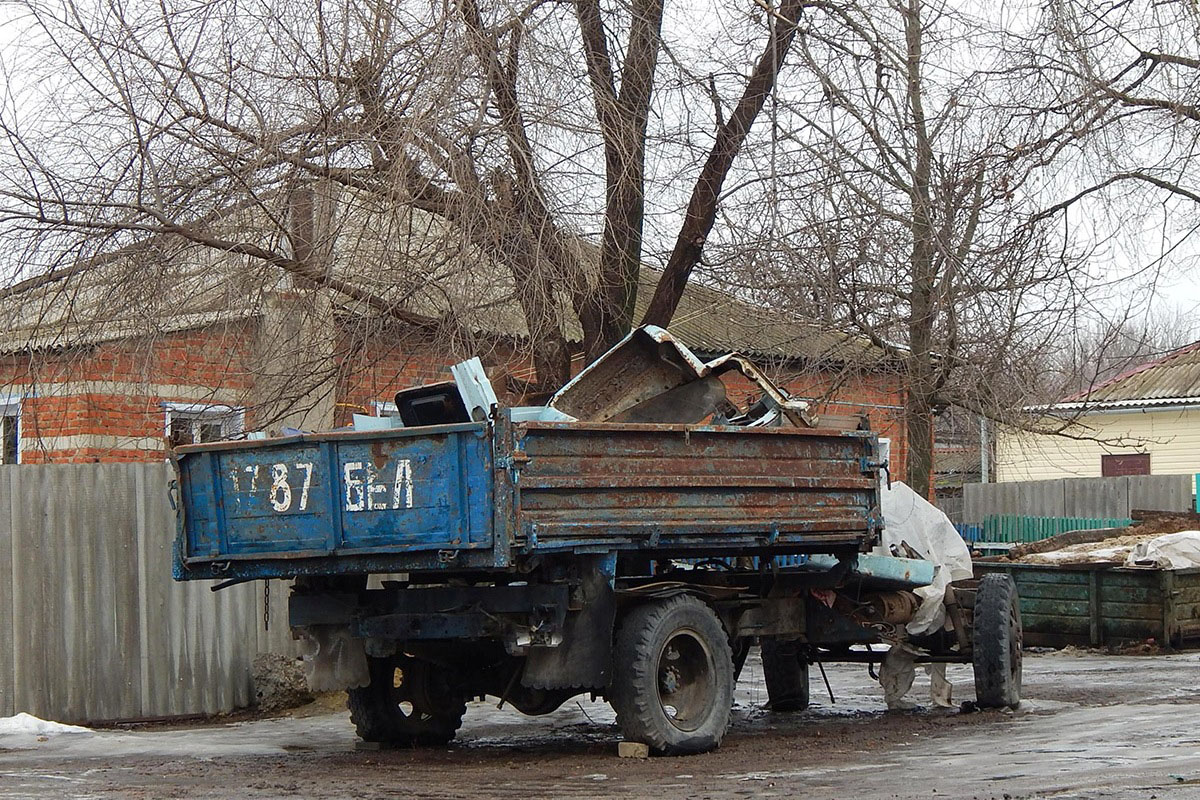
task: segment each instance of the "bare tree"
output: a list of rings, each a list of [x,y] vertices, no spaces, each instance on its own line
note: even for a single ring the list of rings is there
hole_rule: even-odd
[[[1053,402],[1071,396],[1083,396],[1103,383],[1128,371],[1154,361],[1179,348],[1194,342],[1198,335],[1196,323],[1188,316],[1178,312],[1163,311],[1146,319],[1122,318],[1096,320],[1079,327],[1076,336],[1065,344],[1055,358],[1057,380],[1047,386],[1047,402]]]
[[[778,91],[775,138],[752,156],[758,179],[774,185],[779,207],[772,217],[742,212],[755,231],[747,244],[755,250],[749,289],[766,299],[860,333],[902,365],[909,447],[905,480],[923,494],[931,489],[933,419],[939,410],[954,404],[1001,420],[1025,402],[1059,340],[1070,331],[1079,302],[1079,289],[1090,284],[1083,262],[1088,248],[1041,216],[1047,168],[1057,163],[1042,145],[1045,122],[1027,113],[1006,34],[935,1],[896,0],[847,6],[840,13],[801,25],[796,35],[796,68],[788,73]]]
[[[1200,201],[1194,168],[1200,112],[1200,16],[1189,3],[1112,3],[1089,0],[1058,0],[1047,5],[1027,40],[1030,53],[1038,59],[1038,72],[1028,74],[1031,89],[1042,89],[1032,96],[1047,98],[1037,111],[1057,124],[1052,137],[1059,147],[1072,146],[1085,135],[1091,158],[1074,191],[1044,211],[1048,214],[1059,213],[1093,197],[1112,199],[1116,190],[1140,186],[1190,204]],[[1129,213],[1130,205],[1124,202],[1119,213]]]
[[[1025,88],[1027,102],[1022,114],[1045,133],[1028,144],[1044,164],[1056,159],[1071,166],[1059,175],[1049,199],[1031,221],[1079,227],[1095,242],[1106,242],[1117,270],[1091,289],[1121,285],[1126,303],[1090,304],[1087,315],[1048,362],[1053,368],[1041,386],[1045,403],[1086,392],[1105,380],[1193,340],[1197,334],[1189,312],[1171,308],[1166,288],[1172,267],[1195,268],[1195,205],[1200,199],[1196,154],[1200,136],[1200,14],[1188,3],[1145,4],[1058,0],[1042,7],[1029,30],[1011,38],[1014,49],[1021,49],[1024,63],[1016,70]],[[1138,285],[1145,297],[1133,297]]]
[[[24,290],[69,279],[115,250],[162,238],[187,245],[191,264],[210,261],[197,251],[212,250],[239,264],[265,264],[264,281],[328,294],[334,302],[470,347],[509,301],[521,309],[520,338],[536,369],[532,388],[551,390],[569,377],[573,337],[594,357],[624,335],[632,324],[644,249],[648,147],[657,148],[653,182],[673,187],[658,197],[657,214],[675,214],[679,181],[695,183],[647,320],[667,324],[715,222],[723,183],[784,63],[802,8],[824,9],[826,4],[785,0],[744,26],[745,40],[715,55],[739,96],[726,120],[717,96],[709,146],[680,148],[674,111],[690,97],[708,98],[713,82],[695,77],[713,64],[685,65],[674,50],[667,68],[658,62],[677,31],[663,31],[663,0],[638,0],[626,8],[579,0],[570,8],[537,0],[525,6],[358,1],[273,4],[253,11],[231,0],[197,8],[151,3],[111,6],[26,0],[13,6],[25,38],[4,66],[31,79],[0,116],[8,147],[3,155],[0,220],[18,285]],[[656,98],[666,112],[655,127],[650,109]],[[671,93],[658,88],[666,69]],[[588,242],[598,227],[598,248]]]

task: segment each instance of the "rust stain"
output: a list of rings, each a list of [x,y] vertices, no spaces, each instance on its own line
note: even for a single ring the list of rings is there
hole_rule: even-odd
[[[370,446],[370,454],[372,462],[377,471],[382,471],[386,466],[389,460],[389,455],[384,448],[384,442],[380,441],[375,441]]]

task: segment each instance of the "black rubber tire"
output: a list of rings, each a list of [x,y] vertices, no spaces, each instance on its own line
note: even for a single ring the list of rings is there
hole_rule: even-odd
[[[809,664],[802,658],[796,643],[774,639],[763,639],[761,643],[761,655],[770,711],[782,713],[798,712],[807,709],[810,699]]]
[[[440,746],[452,740],[461,724],[466,708],[464,699],[446,680],[446,672],[427,663],[402,654],[384,658],[370,658],[368,662],[370,682],[367,686],[348,690],[348,708],[359,737],[365,741],[405,746]]]
[[[719,746],[730,720],[735,680],[732,655],[727,633],[711,608],[696,597],[680,595],[644,604],[631,611],[622,622],[615,642],[613,679],[610,697],[624,739],[647,744],[656,755],[680,755],[706,752]]]
[[[979,584],[975,599],[973,629],[973,665],[977,704],[984,708],[1015,708],[1020,704],[1022,669],[1022,630],[1018,595],[1012,577],[998,572],[983,576]]]

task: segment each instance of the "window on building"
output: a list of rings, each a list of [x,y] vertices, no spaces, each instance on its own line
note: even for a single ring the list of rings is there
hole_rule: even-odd
[[[1110,477],[1134,475],[1151,475],[1150,454],[1124,454],[1120,455],[1101,455],[1101,471],[1103,477]]]
[[[20,407],[18,401],[0,398],[0,465],[15,464],[19,463],[20,457]]]
[[[166,433],[169,443],[172,448],[182,445],[214,442],[233,437],[243,432],[244,426],[244,410],[222,405],[204,405],[166,404]]]

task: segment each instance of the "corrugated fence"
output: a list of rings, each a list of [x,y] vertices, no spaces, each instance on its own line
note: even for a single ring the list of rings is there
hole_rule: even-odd
[[[292,652],[294,648],[286,622],[286,587],[277,581],[271,585],[269,631],[264,626],[264,584],[258,581],[212,593],[208,582],[176,583],[170,577],[175,518],[166,494],[173,472],[168,464],[85,464],[0,466],[0,717],[23,711],[45,718],[77,722],[219,712],[250,704],[252,696],[251,664],[259,652]]]
[[[1193,507],[1192,490],[1193,475],[1171,475],[1128,476],[1105,478],[1076,478],[1052,480],[964,485],[964,523],[982,524],[990,516],[1069,517],[1120,519],[1129,518],[1134,509],[1173,511],[1188,511]]]

